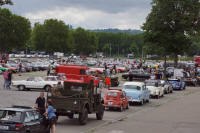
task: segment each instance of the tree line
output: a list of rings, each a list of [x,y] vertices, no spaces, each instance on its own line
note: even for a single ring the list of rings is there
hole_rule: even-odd
[[[183,1],[177,0],[153,0],[152,5],[152,11],[151,11],[142,27],[145,33],[133,34],[90,31],[80,28],[72,29],[70,25],[65,24],[62,20],[50,19],[45,20],[44,23],[35,23],[32,28],[29,19],[13,14],[7,9],[0,7],[0,45],[1,43],[0,51],[1,53],[27,49],[37,51],[44,51],[50,54],[54,52],[74,53],[80,55],[85,55],[94,54],[97,52],[103,52],[107,56],[125,56],[130,53],[134,53],[135,57],[141,57],[148,54],[154,55],[156,54],[161,56],[172,55],[176,61],[178,54],[191,56],[200,54],[200,39],[199,34],[200,26],[200,5],[198,0],[187,0]],[[4,0],[5,1],[0,0],[0,3],[9,4],[13,2]]]

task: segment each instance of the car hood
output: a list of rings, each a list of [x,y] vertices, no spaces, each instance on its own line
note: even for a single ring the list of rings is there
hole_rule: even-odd
[[[160,87],[151,86],[147,86],[147,88],[151,91],[153,91],[161,89]]]

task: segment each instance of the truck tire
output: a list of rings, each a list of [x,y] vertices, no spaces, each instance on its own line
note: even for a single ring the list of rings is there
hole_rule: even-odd
[[[101,110],[99,110],[96,114],[96,119],[98,120],[102,120],[104,115],[104,107],[102,105]]]
[[[79,121],[80,125],[85,125],[87,123],[88,117],[88,112],[87,108],[84,108],[82,112],[80,113],[79,114]]]

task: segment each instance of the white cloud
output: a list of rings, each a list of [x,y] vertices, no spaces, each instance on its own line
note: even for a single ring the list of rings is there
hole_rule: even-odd
[[[29,12],[24,14],[24,16],[28,18],[33,22],[40,21],[38,22],[43,22],[45,19],[54,18],[61,20],[63,20],[66,24],[70,24],[76,27],[82,27],[88,29],[108,28],[133,29],[140,29],[140,27],[145,21],[145,17],[148,15],[149,9],[145,9],[139,8],[128,9],[122,12],[116,13],[111,13],[102,11],[104,10],[99,10],[83,8],[79,7],[80,8],[70,7],[54,7],[56,8],[45,10],[40,10],[36,12]]]

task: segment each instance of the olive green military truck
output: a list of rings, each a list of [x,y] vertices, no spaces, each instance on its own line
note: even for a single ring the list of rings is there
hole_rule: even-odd
[[[67,80],[65,81],[64,81],[63,85],[59,85],[55,88],[53,88],[49,91],[47,95],[47,99],[52,101],[54,108],[55,108],[57,117],[62,116],[67,116],[71,119],[76,118],[78,118],[79,122],[81,125],[85,125],[87,123],[88,115],[89,114],[96,113],[96,117],[98,121],[103,119],[104,112],[104,108],[103,101],[101,97],[101,94],[98,94],[96,88],[94,88],[94,84],[92,80],[88,83],[86,83],[82,80]]]

